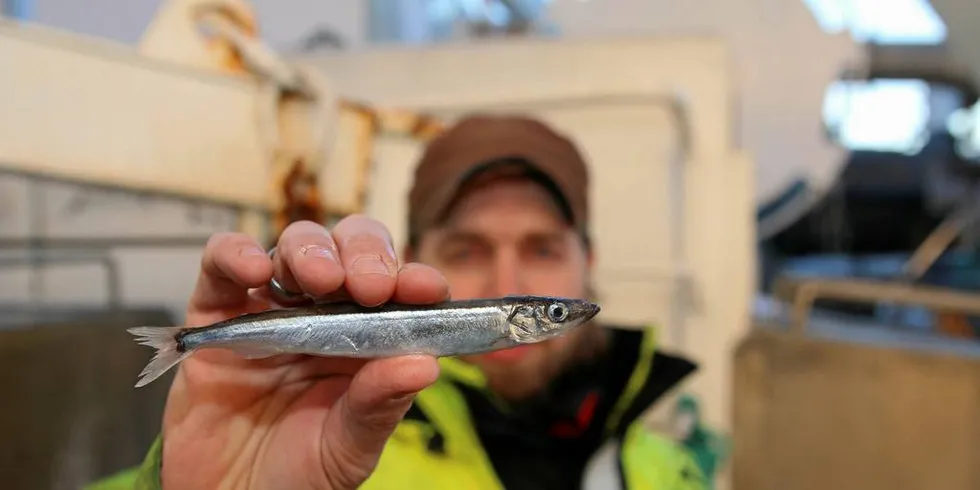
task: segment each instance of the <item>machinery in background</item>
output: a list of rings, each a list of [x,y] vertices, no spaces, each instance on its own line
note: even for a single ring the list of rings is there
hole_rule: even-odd
[[[402,132],[422,138],[440,129],[424,116],[337,98],[321,73],[282,59],[261,42],[254,17],[246,2],[176,0],[163,3],[137,49],[95,38],[0,18],[0,167],[0,343],[5,371],[0,388],[10,395],[0,409],[4,442],[0,450],[0,476],[4,489],[75,488],[138,463],[157,434],[168,384],[146,392],[134,392],[132,374],[149,360],[124,330],[132,325],[178,325],[189,290],[166,290],[168,281],[193,287],[194,268],[208,231],[241,230],[270,243],[287,224],[298,219],[330,220],[362,209],[367,192],[374,132]],[[348,163],[345,192],[324,196],[322,170],[332,158]],[[71,217],[100,209],[106,214],[124,214],[128,206],[134,219],[113,227],[109,219],[73,224]],[[347,131],[342,145],[332,145],[336,131]],[[177,222],[184,206],[188,224]],[[21,284],[24,269],[33,273]],[[161,203],[173,205],[163,213]]]
[[[371,164],[371,141],[378,132],[394,132],[424,139],[440,129],[438,124],[417,113],[381,108],[336,96],[324,74],[282,58],[260,40],[252,9],[240,0],[175,0],[162,3],[136,49],[27,23],[0,19],[0,68],[6,74],[0,93],[0,104],[9,109],[0,120],[0,170],[56,180],[154,194],[236,208],[241,223],[237,227],[271,242],[291,219],[312,218],[325,221],[363,210]],[[320,176],[327,164],[356,166],[338,171],[351,181],[346,193],[324,194]],[[126,141],[125,150],[105,152],[105,141],[87,134],[112,134],[115,141]],[[51,69],[71,71],[72,77],[59,77]],[[73,97],[80,87],[85,87],[85,98]],[[44,143],[53,138],[60,142],[55,147]]]
[[[894,288],[902,286],[905,296],[930,297],[947,292],[954,296],[980,291],[978,246],[980,178],[975,158],[971,156],[973,116],[971,110],[978,98],[978,90],[966,68],[951,62],[945,47],[874,47],[867,74],[840,82],[836,123],[846,119],[851,110],[858,116],[863,96],[879,89],[919,94],[918,107],[896,107],[895,117],[907,123],[894,127],[900,132],[879,130],[876,138],[855,139],[853,135],[858,129],[872,134],[872,129],[834,124],[829,128],[834,139],[851,148],[844,171],[834,190],[801,220],[764,242],[765,270],[762,290],[770,291],[776,274],[820,278],[819,289],[828,294],[817,302],[826,309],[858,315],[863,320],[872,319],[890,326],[973,340],[980,339],[980,316],[904,301],[893,305]],[[864,281],[882,282],[878,301],[871,301],[872,285]],[[845,284],[846,279],[860,279],[855,284]],[[915,285],[929,286],[920,291]]]
[[[13,174],[209,203],[233,209],[238,221],[232,226],[271,242],[288,222],[306,217],[328,222],[352,212],[370,212],[400,232],[401,187],[407,183],[407,164],[423,142],[464,111],[531,110],[576,135],[589,152],[605,163],[597,173],[602,247],[607,250],[598,281],[608,319],[627,325],[662,325],[661,344],[689,351],[702,360],[702,370],[690,389],[702,402],[705,423],[727,430],[730,401],[728,348],[748,327],[753,265],[752,159],[731,142],[729,54],[722,41],[649,39],[544,43],[507,40],[449,50],[438,48],[411,53],[392,50],[351,54],[338,49],[307,58],[283,58],[262,43],[252,13],[244,2],[231,0],[174,0],[162,4],[137,48],[26,23],[0,22],[0,71],[11,74],[0,81],[0,128],[0,169]],[[131,258],[122,282],[127,295],[162,301],[158,278],[165,265]],[[535,75],[504,88],[498,78],[516,63]],[[619,219],[625,210],[644,209],[645,227]],[[81,289],[77,280],[59,282],[70,295]],[[178,264],[191,267],[183,281],[192,286],[194,258]],[[52,243],[45,236],[29,236],[24,245]],[[445,79],[449,70],[469,81]],[[484,63],[461,69],[478,55]],[[177,301],[187,298],[182,290],[175,289]],[[643,257],[639,262],[623,263],[627,257]],[[681,68],[666,61],[684,59]],[[167,266],[167,275],[183,274]],[[647,59],[655,68],[635,62]]]
[[[368,9],[371,20],[370,38],[373,43],[424,48],[511,39],[533,42],[543,40],[570,42],[641,37],[684,40],[706,38],[722,40],[732,55],[734,120],[738,121],[729,136],[752,155],[758,169],[753,187],[757,237],[765,240],[792,225],[822,201],[838,181],[846,162],[847,150],[826,137],[823,117],[827,86],[849,71],[863,72],[868,56],[866,48],[846,31],[828,32],[810,9],[816,2],[772,2],[713,0],[694,2],[647,2],[631,0],[576,1],[520,0],[427,0],[372,0]],[[655,61],[639,59],[635,62],[651,64]],[[667,63],[685,63],[680,57]]]
[[[137,49],[28,24],[0,21],[0,106],[10,110],[0,113],[0,168],[16,174],[169,196],[233,208],[238,220],[234,227],[271,241],[291,220],[309,218],[328,222],[352,212],[367,211],[395,224],[402,220],[398,208],[407,165],[421,144],[464,110],[531,110],[580,136],[588,151],[603,161],[597,204],[605,260],[597,273],[609,318],[630,325],[660,325],[662,346],[687,350],[702,366],[687,390],[697,399],[698,426],[734,433],[731,450],[736,490],[766,488],[888,488],[930,480],[941,488],[971,488],[976,439],[969,429],[976,408],[974,363],[960,361],[969,346],[944,344],[931,358],[907,355],[909,350],[934,348],[920,338],[898,342],[873,338],[852,319],[826,321],[826,314],[809,308],[821,297],[846,295],[864,302],[919,302],[941,310],[970,311],[975,298],[903,287],[834,288],[840,284],[786,281],[776,290],[794,329],[765,329],[775,322],[752,317],[757,221],[754,161],[734,140],[732,58],[746,59],[719,40],[692,39],[501,43],[436,48],[413,52],[376,50],[355,55],[338,51],[286,60],[263,44],[248,4],[235,0],[173,0],[163,3]],[[153,410],[122,411],[91,403],[84,409],[44,415],[43,423],[60,429],[34,437],[29,457],[58,463],[66,488],[132,463],[95,455],[93,431],[111,432],[106,422],[150,430]],[[90,348],[59,367],[79,376],[72,383],[82,388],[130,369]],[[679,430],[678,437],[700,454],[702,466],[720,471],[719,488],[727,488],[726,448],[709,432]],[[821,188],[784,216],[799,213],[836,178],[840,161],[826,161],[824,167],[799,171]],[[24,407],[54,399],[64,389],[47,378],[39,395],[22,399]],[[502,86],[499,75],[516,66],[530,73],[520,84]],[[107,325],[164,320],[139,317],[94,320]],[[52,337],[80,346],[80,329],[61,336]],[[459,70],[460,62],[478,56],[484,66]],[[932,442],[904,447],[910,433]],[[940,365],[951,367],[916,375],[918,367]],[[44,244],[44,237],[31,236],[20,245]],[[761,194],[780,194],[786,179]],[[98,348],[128,349],[109,340]],[[450,67],[464,81],[445,79]],[[122,332],[107,327],[106,340]],[[690,407],[682,397],[679,416]],[[626,222],[614,218],[632,209]],[[31,349],[58,350],[40,343]],[[931,417],[929,424],[907,424]]]

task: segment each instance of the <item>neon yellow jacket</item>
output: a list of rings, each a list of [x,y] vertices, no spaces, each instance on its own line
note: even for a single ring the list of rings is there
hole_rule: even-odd
[[[490,455],[477,427],[481,421],[475,420],[472,408],[472,393],[484,389],[485,383],[482,374],[474,367],[454,359],[440,359],[443,374],[436,383],[420,393],[410,414],[399,424],[384,451],[375,472],[361,488],[368,490],[421,487],[443,489],[503,490],[531,478],[542,467],[530,462],[518,472],[510,465],[504,474]],[[694,369],[693,365],[680,358],[665,355],[656,351],[653,331],[634,331],[619,330],[616,335],[630,340],[621,342],[619,356],[630,358],[620,390],[609,395],[604,419],[593,421],[604,442],[615,445],[619,480],[625,490],[707,490],[710,485],[689,451],[669,440],[646,429],[639,415],[656,399]],[[156,490],[160,488],[159,477],[161,442],[158,438],[140,467],[125,471],[89,486],[86,490]],[[561,467],[554,470],[579,478],[582,467]],[[542,488],[537,482],[531,482],[526,486]],[[533,451],[516,457],[534,457]],[[575,446],[574,438],[567,444]]]

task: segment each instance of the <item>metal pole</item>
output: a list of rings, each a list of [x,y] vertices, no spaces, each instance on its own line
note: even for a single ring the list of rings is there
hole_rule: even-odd
[[[71,264],[100,263],[104,268],[107,281],[107,305],[112,309],[118,309],[121,305],[121,293],[119,268],[114,258],[107,251],[97,254],[65,254],[61,255],[38,252],[31,253],[28,257],[0,257],[0,267],[13,267],[26,266],[31,268],[54,264]],[[31,306],[40,307],[40,300]]]
[[[0,238],[0,249],[17,250],[42,250],[79,249],[89,251],[100,251],[113,248],[200,248],[205,246],[210,236],[182,236],[136,237],[114,236],[92,238],[82,237],[51,238],[32,236],[24,237]]]
[[[44,283],[41,276],[40,263],[40,247],[37,245],[44,233],[44,220],[45,216],[44,197],[41,182],[34,178],[29,177],[27,182],[28,192],[28,225],[30,230],[31,238],[28,250],[31,261],[29,281],[29,302],[36,307],[40,305],[44,294]]]

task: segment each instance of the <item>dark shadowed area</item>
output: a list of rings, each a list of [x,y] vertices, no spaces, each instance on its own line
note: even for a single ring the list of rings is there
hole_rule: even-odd
[[[161,310],[34,310],[0,308],[0,387],[3,409],[0,413],[0,431],[4,444],[0,444],[0,481],[4,490],[78,489],[95,479],[137,464],[158,433],[165,398],[172,374],[142,389],[133,388],[137,376],[153,352],[135,343],[125,328],[142,325],[173,325],[170,314]]]

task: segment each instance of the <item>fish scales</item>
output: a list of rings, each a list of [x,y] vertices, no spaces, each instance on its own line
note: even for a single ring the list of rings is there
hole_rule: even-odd
[[[288,308],[279,308],[236,316],[204,327],[168,327],[146,326],[130,328],[138,343],[156,349],[155,355],[140,374],[136,387],[148,384],[198,350],[216,348],[230,349],[247,358],[260,358],[289,353],[339,357],[377,358],[413,354],[426,354],[439,357],[472,354],[545,341],[590,321],[601,310],[598,305],[587,300],[542,296],[509,296],[501,298],[446,301],[432,305],[409,305],[390,303],[375,307],[366,307],[353,303],[324,303]]]
[[[414,311],[385,311],[374,313],[323,314],[305,317],[300,321],[284,323],[279,319],[256,320],[201,332],[187,331],[181,338],[181,349],[192,350],[202,346],[234,348],[236,344],[241,344],[249,357],[260,355],[263,350],[280,353],[326,354],[340,356],[372,357],[419,353],[441,356],[454,355],[492,348],[500,342],[506,342],[509,334],[508,312],[500,307],[486,306],[474,308],[439,309]],[[262,345],[263,347],[248,347],[248,345]]]

